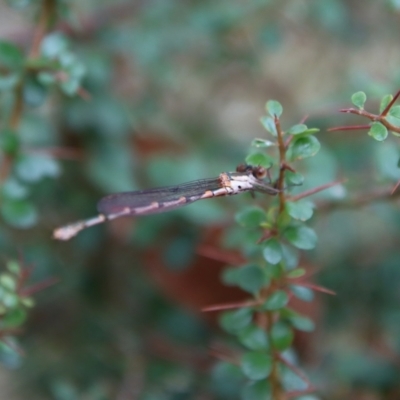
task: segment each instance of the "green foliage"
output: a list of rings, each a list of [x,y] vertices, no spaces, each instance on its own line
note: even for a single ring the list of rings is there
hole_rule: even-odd
[[[380,123],[378,122],[372,124],[368,134],[376,140],[378,141],[382,141],[386,139],[388,135],[388,131],[386,127]]]
[[[260,380],[264,380],[270,373],[272,369],[272,358],[268,355],[262,352],[253,351],[245,353],[242,357],[241,363],[241,367],[243,372],[249,379],[257,381]]]
[[[352,103],[357,107],[360,109],[363,109],[366,101],[367,97],[365,93],[361,91],[358,92],[353,94],[351,98]]]

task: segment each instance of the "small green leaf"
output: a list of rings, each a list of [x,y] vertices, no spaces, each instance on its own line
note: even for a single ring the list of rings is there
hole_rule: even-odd
[[[388,135],[388,131],[386,127],[382,124],[378,122],[375,122],[371,124],[371,127],[368,133],[368,134],[376,140],[378,141],[382,141],[386,139]]]
[[[274,121],[271,117],[265,116],[260,118],[260,121],[263,126],[271,135],[276,137],[277,135],[276,127]]]
[[[310,135],[308,136],[303,136],[298,138],[291,142],[289,149],[290,149],[290,158],[293,160],[298,160],[314,156],[320,149],[321,146],[318,140],[315,136]]]
[[[391,94],[387,94],[389,95],[386,95],[382,98],[379,109],[379,111],[381,114],[393,99],[393,96]]]
[[[251,142],[251,146],[261,148],[265,148],[272,147],[277,145],[276,143],[266,139],[256,138]]]
[[[254,380],[262,380],[269,376],[271,372],[272,368],[272,357],[262,352],[255,352],[247,352],[242,358],[241,363],[241,368],[243,372],[249,379]]]
[[[9,291],[15,291],[17,287],[17,284],[15,276],[11,274],[7,273],[2,273],[0,276],[0,284],[1,286]]]
[[[292,285],[291,284],[290,289],[293,294],[293,295],[301,300],[308,302],[312,301],[314,297],[314,292],[310,289],[306,287],[298,285]]]
[[[2,217],[11,225],[18,228],[29,228],[36,224],[38,216],[36,210],[32,204],[27,201],[23,200],[12,200],[4,199],[0,205],[0,209]]]
[[[236,281],[237,286],[246,291],[253,294],[257,293],[262,287],[268,285],[269,281],[268,277],[264,274],[263,270],[257,265],[251,264],[238,268],[235,275]]]
[[[273,165],[272,159],[271,157],[264,153],[258,152],[257,153],[253,153],[247,156],[245,160],[248,165],[257,166],[261,166],[265,168],[271,167],[272,163]]]
[[[357,107],[360,109],[363,109],[367,98],[365,93],[361,91],[354,93],[351,98],[352,103]]]
[[[16,309],[8,311],[5,315],[2,316],[2,327],[5,328],[14,328],[19,326],[23,323],[24,323],[27,317],[27,315],[26,311],[22,308],[16,308]]]
[[[266,215],[264,210],[259,207],[253,206],[247,208],[240,212],[235,215],[235,219],[237,223],[241,226],[245,228],[256,228],[260,226],[266,219]]]
[[[294,315],[289,318],[289,319],[294,328],[301,331],[310,332],[314,330],[315,329],[315,325],[313,321],[309,318],[304,316],[298,315]]]
[[[59,56],[68,49],[69,45],[68,40],[65,35],[59,32],[55,32],[48,35],[42,40],[41,45],[41,54],[45,57],[51,59],[55,58]]]
[[[286,349],[290,347],[292,343],[294,336],[293,330],[285,322],[279,321],[272,326],[271,331],[271,338],[274,348],[281,351]]]
[[[314,231],[315,230],[305,226],[301,225],[299,226],[293,226],[286,229],[284,235],[288,241],[296,247],[300,249],[307,250],[313,249],[315,247],[317,240],[317,236]]]
[[[388,115],[390,115],[398,119],[400,119],[400,105],[396,105],[398,106],[393,106],[389,111]]]
[[[275,238],[272,238],[267,241],[263,250],[263,253],[265,260],[271,264],[277,264],[281,261],[282,257],[282,250],[280,242]]]
[[[281,115],[283,111],[282,105],[277,101],[273,100],[269,100],[266,104],[266,107],[265,105],[266,111],[272,116],[270,117],[275,117],[275,116],[279,118]]]
[[[5,153],[9,155],[14,155],[18,152],[20,145],[20,143],[17,132],[13,130],[9,129],[6,128],[0,132],[0,149]]]
[[[29,182],[36,182],[46,177],[57,177],[60,173],[60,169],[59,165],[57,161],[51,157],[43,155],[24,155],[18,159],[15,167],[16,173],[20,179]]]
[[[388,122],[392,125],[396,126],[398,129],[400,126],[400,118],[395,117],[390,115],[389,115],[385,118],[387,122]],[[398,132],[391,131],[395,136],[399,137],[400,135]]]
[[[278,310],[286,306],[289,300],[288,296],[286,292],[282,290],[277,290],[270,296],[267,299],[264,303],[262,307],[263,309],[271,311]]]
[[[1,188],[2,195],[9,199],[22,199],[26,198],[29,194],[28,188],[22,184],[17,180],[11,177],[9,177],[4,183],[2,187]]]
[[[295,173],[291,171],[286,171],[285,176],[286,180],[288,184],[297,185],[295,186],[303,184],[304,180],[304,176],[303,175],[299,173]]]
[[[243,308],[233,311],[229,311],[222,313],[219,319],[219,322],[222,328],[229,333],[236,334],[243,330],[247,326],[251,323],[253,310],[250,308]]]
[[[293,135],[297,135],[302,134],[306,131],[308,130],[307,125],[303,124],[299,124],[292,126],[286,133]]]
[[[286,270],[290,270],[296,268],[299,263],[299,252],[293,247],[282,244],[282,248],[283,260]]]
[[[298,278],[304,276],[306,272],[307,271],[303,268],[297,268],[291,271],[287,274],[287,278],[292,279]]]
[[[311,218],[313,214],[313,210],[314,206],[312,202],[304,200],[299,200],[301,201],[293,202],[287,201],[285,205],[287,213],[293,218],[297,220],[304,221],[305,221]]]
[[[11,43],[7,41],[0,40],[0,61],[1,71],[8,70],[12,70],[10,71],[22,69],[24,61],[24,57],[23,54],[18,47]]]
[[[267,380],[262,380],[258,381],[252,382],[243,388],[241,395],[241,400],[272,400],[272,393],[271,389],[270,384]]]
[[[269,344],[268,337],[266,331],[257,326],[253,325],[250,325],[243,329],[240,333],[238,338],[242,344],[251,350],[266,350],[269,348]]]

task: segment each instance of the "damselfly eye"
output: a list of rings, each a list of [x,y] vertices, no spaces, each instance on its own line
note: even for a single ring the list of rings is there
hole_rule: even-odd
[[[257,179],[261,179],[265,178],[267,174],[267,170],[263,167],[259,166],[253,168],[253,176],[257,178]]]

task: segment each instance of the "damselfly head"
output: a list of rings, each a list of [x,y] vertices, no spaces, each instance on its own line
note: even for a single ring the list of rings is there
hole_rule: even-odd
[[[242,173],[250,173],[257,179],[264,179],[267,175],[267,169],[261,166],[254,166],[246,164],[241,164],[237,166],[236,171]]]

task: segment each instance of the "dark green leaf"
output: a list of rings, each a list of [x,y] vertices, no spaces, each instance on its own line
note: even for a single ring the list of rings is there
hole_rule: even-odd
[[[4,199],[0,205],[2,217],[11,225],[18,228],[28,228],[33,226],[37,221],[37,214],[36,210],[32,204],[24,200],[8,200]]]
[[[257,152],[258,153],[253,153],[247,156],[245,160],[247,164],[254,166],[261,166],[266,168],[271,167],[272,163],[272,158],[266,154],[265,153]]]
[[[388,131],[386,127],[380,123],[378,122],[374,122],[371,126],[370,130],[369,130],[368,134],[376,140],[378,141],[382,141],[386,139],[388,135]]]
[[[267,334],[264,330],[257,326],[253,325],[250,325],[243,329],[240,333],[238,338],[242,344],[251,350],[266,350],[269,348],[269,344]]]
[[[313,210],[314,206],[310,201],[303,200],[299,200],[301,201],[293,202],[287,201],[285,205],[287,213],[293,218],[297,220],[304,221],[305,221],[311,218],[313,214]]]
[[[253,294],[257,293],[261,288],[269,283],[269,279],[268,278],[260,267],[256,265],[248,265],[237,268],[236,275],[237,280],[236,284],[242,289]]]
[[[17,132],[14,131],[6,128],[0,132],[0,147],[3,152],[10,155],[14,155],[18,152],[20,144]]]
[[[267,298],[263,305],[263,309],[272,311],[274,310],[278,310],[286,306],[288,302],[288,296],[286,292],[282,290],[277,290]]]
[[[387,94],[389,95],[386,95],[382,98],[379,109],[379,112],[382,113],[383,111],[393,99],[393,96],[391,94]]]
[[[272,400],[272,393],[269,382],[266,380],[262,380],[254,382],[247,385],[243,390],[241,396],[241,400]]]
[[[274,121],[271,117],[270,117],[265,116],[260,118],[260,121],[264,128],[270,133],[274,136],[276,137],[277,135],[276,127]]]
[[[308,130],[307,125],[303,124],[298,124],[293,126],[285,133],[287,133],[293,135],[303,134],[303,133]]]
[[[271,338],[274,348],[281,351],[286,349],[290,347],[292,343],[294,336],[293,331],[290,326],[285,323],[281,321],[278,321],[272,326],[271,331]]]
[[[262,380],[269,376],[271,372],[272,368],[272,357],[265,353],[256,351],[246,353],[242,358],[241,363],[241,368],[243,372],[249,379],[254,380]]]
[[[234,334],[238,333],[251,323],[253,310],[249,308],[243,308],[233,311],[229,311],[222,313],[219,320],[221,327],[226,331],[230,333]]]
[[[271,264],[277,264],[281,261],[282,257],[282,250],[280,242],[275,238],[270,238],[265,244],[263,251],[264,258]]]
[[[317,241],[317,237],[313,229],[302,225],[298,226],[295,226],[287,228],[284,235],[288,241],[296,247],[300,249],[307,250],[313,249],[315,246]]]
[[[295,186],[303,184],[304,180],[304,176],[303,175],[299,173],[295,173],[290,171],[286,171],[285,175],[286,181],[289,183],[287,184],[297,185]]]
[[[297,249],[294,248],[290,246],[284,245],[282,245],[282,248],[283,260],[286,270],[289,270],[294,268],[298,266],[299,260],[299,255]]]
[[[315,325],[313,321],[309,318],[304,316],[298,315],[294,315],[289,318],[289,319],[294,328],[298,329],[297,330],[309,332],[313,331],[315,329]]]
[[[222,397],[227,399],[232,398],[237,395],[238,392],[242,386],[242,382],[244,378],[239,366],[235,365],[225,362],[218,362],[212,369],[213,392],[215,390],[217,394],[221,395]]]
[[[305,301],[309,302],[313,300],[314,296],[314,292],[310,289],[306,287],[297,285],[292,285],[291,284],[290,289],[294,296],[304,301]]]
[[[357,107],[360,109],[363,109],[367,98],[365,93],[361,91],[354,93],[351,98],[352,103]]]
[[[256,228],[260,226],[266,220],[266,216],[265,211],[261,208],[254,206],[247,208],[240,212],[236,214],[235,219],[238,224],[243,227],[248,228]]]
[[[33,107],[38,107],[42,105],[45,101],[47,96],[48,89],[45,87],[35,79],[29,79],[25,82],[23,94],[26,104]]]
[[[15,168],[16,172],[19,178],[27,182],[36,182],[46,177],[57,177],[60,173],[60,169],[59,165],[57,161],[51,157],[43,155],[25,155],[17,161]]]
[[[26,311],[22,308],[15,308],[17,309],[10,310],[4,315],[2,316],[1,321],[1,326],[5,328],[15,328],[19,326],[23,323],[24,323],[27,317],[27,315]]]
[[[1,68],[0,71],[4,71],[4,69],[14,71],[22,68],[24,63],[24,57],[22,53],[18,47],[13,44],[9,42],[0,40],[0,64]]]
[[[290,158],[293,160],[298,160],[314,156],[320,149],[321,146],[318,140],[315,136],[310,135],[308,136],[303,136],[298,138],[291,142],[289,149],[290,149]]]
[[[267,112],[273,117],[275,117],[275,116],[279,118],[281,116],[283,109],[281,104],[277,101],[273,100],[270,100],[267,102],[265,107]]]

